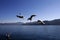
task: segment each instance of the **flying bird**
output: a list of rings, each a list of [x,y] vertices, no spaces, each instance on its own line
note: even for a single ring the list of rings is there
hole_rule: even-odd
[[[33,17],[37,16],[36,15],[32,15],[26,20],[30,20],[31,21]]]
[[[15,16],[19,18],[23,18],[25,17],[21,16],[21,12],[20,14],[19,12],[20,16],[18,15]]]
[[[44,21],[39,20],[38,19],[38,23],[46,24],[43,22]]]
[[[25,18],[23,16],[15,15],[19,18]]]

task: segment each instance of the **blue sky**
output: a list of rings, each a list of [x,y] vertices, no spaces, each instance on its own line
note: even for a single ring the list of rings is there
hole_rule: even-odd
[[[33,19],[32,21],[35,21],[39,19],[40,20],[47,20],[60,19],[60,0],[0,0],[0,22],[26,22],[28,17],[30,17],[30,15],[34,14],[38,15],[34,18]],[[15,16],[20,13],[21,13],[21,15],[22,15],[26,18],[24,19],[20,19]]]

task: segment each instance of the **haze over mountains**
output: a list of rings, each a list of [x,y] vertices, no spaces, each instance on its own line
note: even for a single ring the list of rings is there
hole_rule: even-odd
[[[6,25],[11,24],[15,24],[13,25],[17,24],[15,25],[19,24],[23,24],[23,22],[16,22],[14,23],[0,23],[1,24],[8,24]]]
[[[28,22],[24,23],[22,22],[10,23],[0,23],[1,24],[18,24],[29,25],[42,25],[41,21],[40,24],[38,20],[33,22]],[[55,20],[47,21],[48,20],[42,21],[46,24],[43,25],[60,25],[60,19],[53,19]]]

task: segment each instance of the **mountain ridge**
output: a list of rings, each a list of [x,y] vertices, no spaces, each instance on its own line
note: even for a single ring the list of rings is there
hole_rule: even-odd
[[[40,21],[42,20],[38,21],[40,20],[38,20],[33,22],[28,22],[24,23],[22,22],[10,23],[0,23],[0,25],[3,24],[18,24],[21,25],[19,24],[24,25],[43,25]],[[60,25],[60,19],[55,19],[50,21],[46,20],[42,22],[46,23],[44,25],[56,25]]]

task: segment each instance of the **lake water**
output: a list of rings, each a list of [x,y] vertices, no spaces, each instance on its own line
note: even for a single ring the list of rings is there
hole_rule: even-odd
[[[60,40],[60,25],[0,25],[0,38],[1,40],[1,36],[3,39],[4,37],[3,38],[2,35],[6,35],[4,34],[9,33],[11,36],[11,40]]]

